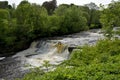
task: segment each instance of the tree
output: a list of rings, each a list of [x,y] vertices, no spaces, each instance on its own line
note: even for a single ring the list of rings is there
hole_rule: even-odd
[[[90,18],[88,24],[90,27],[91,28],[100,28],[101,27],[100,18],[101,12],[99,10],[95,10],[94,9],[90,10]]]
[[[16,10],[16,16],[18,23],[21,27],[23,27],[25,33],[23,34],[30,38],[34,39],[36,37],[41,36],[41,33],[42,35],[46,24],[45,23],[47,19],[47,13],[46,9],[38,5],[34,4],[31,5],[28,1],[28,3],[24,3],[23,5],[19,5]]]
[[[100,28],[101,27],[100,18],[101,12],[99,11],[99,7],[94,3],[91,2],[91,3],[84,5],[90,9],[87,11],[89,15],[88,24],[89,27],[92,28]]]
[[[18,7],[26,4],[30,4],[29,3],[27,0],[22,0],[24,1],[21,1],[19,5],[18,6]]]
[[[42,6],[46,8],[48,12],[49,15],[53,14],[53,12],[57,6],[57,4],[56,0],[54,0],[47,2],[47,1],[42,4]]]
[[[89,24],[90,16],[90,9],[86,6],[79,6],[79,8],[82,10],[83,14],[84,18],[85,17],[87,21],[87,26]]]
[[[59,16],[55,15],[51,15],[53,16],[49,16],[48,19],[48,30],[47,34],[50,36],[52,36],[57,35],[55,36],[60,35],[59,33],[60,25],[60,21],[61,21]]]
[[[87,28],[86,25],[86,19],[87,18],[83,17],[82,11],[80,10],[81,9],[76,6],[72,5],[69,7],[63,5],[61,6],[55,10],[55,15],[61,16],[60,17],[61,22],[60,25],[61,23],[60,27],[61,33],[69,33],[78,32],[82,30],[85,30]]]
[[[6,38],[6,34],[7,36],[10,31],[9,28],[9,24],[10,16],[9,11],[4,9],[0,9],[0,39],[2,39],[4,43],[4,39]]]
[[[13,47],[14,49],[13,45],[14,46],[17,38],[14,33],[15,32],[17,23],[16,24],[16,19],[12,18],[9,11],[11,10],[5,9],[0,9],[0,42],[1,40],[0,45],[0,56],[1,54],[6,55],[4,54],[8,55],[11,54],[13,51]],[[9,54],[7,54],[8,52]]]
[[[119,20],[120,16],[120,13],[119,15],[120,9],[120,2],[118,1],[114,1],[108,5],[108,8],[103,8],[103,9],[101,17],[101,22],[105,31],[105,35],[110,39],[112,37],[113,33],[113,30],[112,32],[113,28],[113,27],[120,26],[120,18]]]
[[[0,1],[0,8],[3,9],[7,9],[7,8],[11,9],[11,5],[8,5],[8,1]]]
[[[60,23],[59,28],[59,34],[62,34],[60,35],[65,34],[69,32],[67,27],[65,26],[64,25],[64,21],[66,14],[66,13],[68,9],[68,4],[67,6],[65,5],[61,5],[55,10],[54,14],[55,12],[55,15],[59,17],[59,25]]]
[[[0,9],[0,20],[5,19],[9,19],[10,17],[9,11],[4,9]]]
[[[91,2],[92,3],[86,4],[84,5],[86,6],[90,9],[98,10],[99,8],[95,3]]]

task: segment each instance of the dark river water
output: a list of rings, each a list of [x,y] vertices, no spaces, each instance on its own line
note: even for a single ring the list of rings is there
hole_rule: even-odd
[[[9,57],[7,58],[6,58],[0,61],[0,80],[14,80],[14,79],[19,77],[19,78],[23,77],[23,76],[25,72],[26,71],[22,71],[21,67],[24,65],[21,64],[21,60],[17,57],[15,58]]]

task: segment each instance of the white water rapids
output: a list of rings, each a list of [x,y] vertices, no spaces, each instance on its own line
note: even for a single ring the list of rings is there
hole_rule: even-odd
[[[62,62],[62,61],[67,59],[69,54],[68,49],[64,50],[62,53],[58,53],[57,50],[57,48],[53,46],[56,44],[52,42],[54,41],[51,41],[47,40],[49,41],[44,41],[34,42],[32,43],[30,48],[21,52],[20,52],[13,56],[14,57],[21,57],[21,61],[22,59],[23,63],[28,64],[34,67],[37,67],[42,66],[42,65],[44,62],[46,60],[50,62],[50,64],[52,64],[56,65]]]
[[[83,32],[70,35],[69,35],[62,37],[57,37],[55,41],[55,39],[51,40],[53,39],[49,40],[44,40],[36,41],[32,43],[29,49],[22,51],[13,56],[14,57],[21,57],[22,62],[25,64],[32,65],[30,66],[37,67],[42,66],[42,64],[43,64],[45,60],[49,61],[49,63],[55,65],[59,64],[63,61],[67,59],[68,59],[69,53],[67,47],[62,53],[58,53],[57,51],[57,47],[55,47],[53,46],[59,42],[61,42],[61,43],[70,47],[83,46],[81,45],[87,44],[91,45],[95,44],[95,42],[99,39],[103,38],[103,34],[100,34],[100,30],[90,30],[92,31]]]
[[[100,30],[98,29],[92,29],[94,30],[86,31],[82,32],[69,35],[67,35],[60,37],[55,37],[48,39],[50,38],[34,41],[29,48],[20,52],[19,52],[15,55],[11,57],[7,58],[1,58],[0,67],[3,70],[1,71],[0,72],[0,79],[5,78],[7,79],[5,80],[15,80],[12,78],[17,77],[18,77],[21,75],[17,73],[21,73],[19,72],[23,71],[31,67],[37,67],[42,66],[45,60],[49,61],[49,63],[53,65],[57,65],[64,61],[65,60],[67,60],[69,56],[69,52],[67,48],[66,48],[61,52],[63,53],[58,53],[57,51],[57,47],[53,46],[55,45],[59,42],[60,42],[64,45],[70,47],[83,46],[84,44],[93,45],[95,44],[97,40],[101,39],[105,38],[104,37]],[[25,66],[25,65],[31,65],[26,67]],[[8,73],[10,74],[7,74]]]

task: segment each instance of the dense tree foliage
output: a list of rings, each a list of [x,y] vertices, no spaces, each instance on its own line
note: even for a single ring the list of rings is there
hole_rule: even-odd
[[[111,38],[113,34],[112,29],[113,31],[113,27],[116,27],[120,26],[120,13],[119,15],[120,9],[120,2],[118,1],[114,1],[108,5],[108,8],[104,8],[104,6],[102,6],[103,9],[101,17],[101,22],[105,31],[105,36],[108,36],[106,37]]]
[[[12,19],[10,15],[8,10],[2,9],[0,9],[0,50],[2,54],[2,50],[4,52],[3,48],[4,49],[5,49],[9,51],[8,46],[13,45],[16,38],[17,37],[13,35],[16,27],[16,23],[15,19]]]
[[[15,53],[15,52],[28,47],[30,42],[35,39],[38,38],[54,36],[58,36],[71,33],[77,32],[88,29],[87,24],[87,17],[83,14],[87,13],[79,7],[73,4],[69,5],[61,5],[56,8],[56,0],[51,1],[48,3],[52,3],[54,7],[51,7],[50,10],[50,14],[47,8],[36,4],[32,4],[27,1],[28,0],[24,0],[20,2],[20,4],[16,7],[18,8],[6,9],[0,9],[0,47],[0,55],[4,53],[5,54],[10,54]],[[51,11],[52,9],[52,13]],[[49,5],[50,7],[50,4]]]
[[[86,9],[87,11],[88,16],[89,14],[88,23],[87,21],[89,28],[101,28],[102,27],[100,21],[100,19],[101,11],[99,11],[99,7],[94,3],[91,2],[91,3],[84,5],[90,9]]]
[[[91,28],[101,28],[102,27],[100,22],[100,18],[101,12],[98,10],[91,9],[90,12],[90,18],[88,22],[88,26]]]
[[[88,29],[87,25],[86,24],[87,20],[86,19],[84,15],[83,17],[83,12],[82,11],[79,7],[72,5],[71,4],[68,8],[66,5],[60,5],[59,8],[58,7],[55,11],[55,15],[59,16],[61,19],[60,31],[63,33],[69,33],[78,32],[82,30]]]
[[[0,1],[0,8],[4,9],[8,9],[6,8],[11,9],[12,8],[11,5],[8,5],[8,1]]]

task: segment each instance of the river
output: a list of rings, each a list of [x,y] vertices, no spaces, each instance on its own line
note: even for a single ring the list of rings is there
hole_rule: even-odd
[[[82,46],[86,44],[90,45],[94,45],[95,44],[97,40],[102,39],[104,38],[103,34],[102,34],[100,29],[92,29],[94,30],[84,31],[82,32],[69,35],[65,35],[61,37],[58,37],[46,38],[32,42],[30,47],[28,49],[21,51],[10,57],[4,58],[6,57],[1,57],[0,60],[0,80],[14,80],[16,78],[20,78],[24,76],[24,74],[28,72],[30,67],[41,67],[45,60],[49,61],[49,63],[53,65],[57,65],[64,61],[68,59],[70,54],[69,53],[68,48],[64,48],[64,49],[61,54],[57,52],[57,47],[53,46],[55,45],[59,42],[60,42],[64,45],[68,47],[71,47]]]

